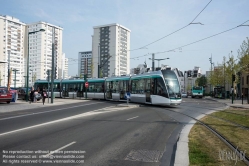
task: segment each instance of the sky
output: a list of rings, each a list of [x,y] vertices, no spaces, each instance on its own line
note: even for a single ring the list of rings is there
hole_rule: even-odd
[[[211,56],[215,65],[222,62],[224,56],[228,57],[232,53],[237,59],[237,51],[242,43],[249,35],[249,26],[242,26],[235,28],[245,22],[245,25],[249,25],[249,0],[211,0],[174,0],[167,0],[69,0],[0,0],[0,15],[8,15],[17,18],[22,22],[27,23],[42,21],[50,23],[59,26],[63,27],[63,51],[69,59],[69,75],[76,75],[78,70],[78,65],[77,60],[79,51],[91,51],[93,30],[94,26],[116,23],[120,24],[131,30],[131,50],[130,54],[132,59],[130,61],[132,69],[145,62],[151,67],[151,54],[155,52],[155,58],[170,58],[160,62],[160,64],[164,64],[184,71],[191,70],[196,66],[200,67],[203,74],[211,68],[209,60]],[[234,29],[213,37],[197,42],[197,41],[230,29]],[[177,32],[169,35],[178,29],[182,29]],[[199,24],[190,24],[192,21]],[[155,67],[159,66],[156,60]],[[205,10],[204,8],[209,3]],[[194,44],[187,45],[194,42]]]

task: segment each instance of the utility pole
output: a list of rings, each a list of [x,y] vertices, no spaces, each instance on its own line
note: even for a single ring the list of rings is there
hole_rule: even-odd
[[[84,74],[84,82],[86,83],[88,81],[87,78],[87,74]],[[89,89],[85,87],[85,86],[84,84],[85,90],[85,97],[87,100],[87,89]]]
[[[211,82],[212,74],[212,64],[213,66],[212,57],[212,53],[211,56],[209,59],[211,66],[210,79],[210,92],[211,94],[212,86]]]
[[[48,87],[47,89],[49,90],[50,75],[51,73],[50,74],[50,70],[47,70],[47,75]],[[49,96],[48,98],[48,104],[49,102]]]
[[[98,45],[98,78],[100,78],[100,45]]]
[[[8,82],[7,87],[9,91],[10,89],[10,50],[8,50]]]
[[[155,55],[156,54],[152,53],[152,71],[155,71],[154,65]]]
[[[53,96],[54,98],[53,91],[54,84],[55,70],[55,66],[54,62],[55,50],[54,46],[55,38],[54,40],[55,36],[55,27],[53,27],[52,32],[52,67],[51,82],[51,102],[53,105]]]

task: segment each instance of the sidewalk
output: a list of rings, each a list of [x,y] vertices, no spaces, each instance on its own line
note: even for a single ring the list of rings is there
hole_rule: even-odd
[[[77,99],[61,99],[55,98],[53,104],[49,103],[47,98],[43,106],[43,104],[41,100],[36,103],[31,103],[27,102],[24,100],[18,100],[15,102],[11,102],[10,104],[2,103],[0,105],[0,113],[12,112],[15,111],[31,109],[38,108],[43,108],[54,106],[69,104],[77,103],[81,102],[85,102],[89,100]],[[51,99],[49,99],[49,102],[51,102]]]
[[[242,108],[249,109],[249,104],[247,104],[247,100],[245,99],[244,98],[243,103],[242,105],[242,101],[241,99],[235,100],[233,101],[233,105],[231,99],[225,99],[211,98],[210,96],[206,96],[208,97],[205,97],[205,99],[211,100],[226,104],[227,106],[237,108]]]

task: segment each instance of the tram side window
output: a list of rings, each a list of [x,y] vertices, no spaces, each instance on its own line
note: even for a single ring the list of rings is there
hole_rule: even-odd
[[[129,80],[125,80],[127,81],[123,81],[124,85],[124,90],[125,92],[130,91],[129,84]]]
[[[55,88],[54,91],[55,92],[60,92],[61,88],[60,83],[57,83]]]
[[[126,82],[126,91],[130,91],[129,92],[131,91],[131,87],[130,82],[128,79]]]
[[[145,83],[145,79],[140,79],[138,82],[138,86],[137,93],[140,94],[144,94]]]
[[[103,83],[101,82],[97,82],[99,83],[95,83],[95,86],[96,92],[100,93],[104,92],[103,85]]]
[[[79,83],[79,87],[78,91],[82,92],[83,90],[83,86],[84,84],[83,83]]]
[[[160,77],[161,78],[157,78],[155,79],[156,83],[156,95],[158,95],[163,96],[168,98],[168,93],[165,86],[165,83],[164,83],[162,78]]]
[[[132,94],[137,94],[138,86],[138,81],[140,80],[132,80],[131,82],[132,86],[131,91]]]
[[[63,91],[69,92],[69,84],[65,83],[61,86],[63,86]]]
[[[68,92],[74,92],[74,84],[70,83],[69,85],[68,83]]]
[[[113,93],[119,93],[119,82],[117,81],[113,81]]]
[[[89,84],[89,89],[88,87],[87,92],[94,92],[95,90],[95,83],[91,82]]]
[[[60,86],[60,84],[58,83],[54,83],[53,88],[54,93],[55,92],[59,92]],[[51,88],[50,89],[51,91]]]
[[[125,85],[124,86],[125,82],[126,81],[119,81],[119,85],[120,91],[124,91]]]

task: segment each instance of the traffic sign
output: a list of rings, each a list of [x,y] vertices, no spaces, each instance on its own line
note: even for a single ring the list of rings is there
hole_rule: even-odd
[[[85,87],[88,88],[89,86],[88,82],[85,82]]]

